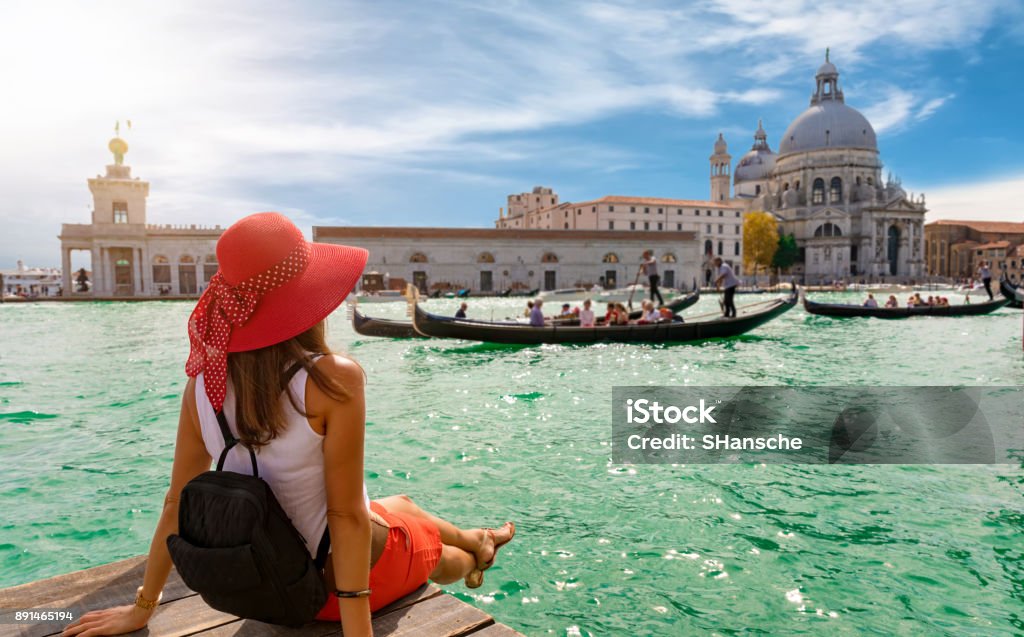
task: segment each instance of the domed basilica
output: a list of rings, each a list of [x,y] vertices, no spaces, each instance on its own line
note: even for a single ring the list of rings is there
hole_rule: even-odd
[[[791,123],[782,136],[777,154],[769,147],[767,133],[759,122],[752,149],[740,158],[730,175],[731,157],[721,134],[711,157],[711,200],[731,202],[747,211],[763,210],[773,213],[779,222],[781,232],[794,235],[801,254],[793,270],[809,283],[854,278],[920,279],[924,272],[924,196],[910,197],[891,175],[884,183],[876,136],[869,120],[845,102],[838,71],[827,57],[816,73],[816,87],[808,108]]]

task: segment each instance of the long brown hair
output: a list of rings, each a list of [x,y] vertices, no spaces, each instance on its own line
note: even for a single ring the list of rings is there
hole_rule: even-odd
[[[287,424],[281,398],[282,392],[286,393],[293,408],[305,416],[288,386],[291,376],[288,372],[296,362],[305,369],[314,383],[329,397],[338,401],[348,400],[351,394],[337,381],[315,367],[312,356],[332,354],[326,343],[326,323],[322,321],[303,333],[286,341],[256,350],[230,353],[228,357],[228,374],[236,399],[236,427],[240,441],[255,450],[267,444],[283,432]]]

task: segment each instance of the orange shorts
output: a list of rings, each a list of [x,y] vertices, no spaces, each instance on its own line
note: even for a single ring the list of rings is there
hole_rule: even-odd
[[[371,502],[371,509],[387,521],[390,527],[384,551],[370,571],[369,584],[372,592],[369,598],[371,613],[413,592],[427,581],[430,574],[440,561],[442,550],[440,534],[436,526],[425,519],[401,513],[392,513],[376,502]],[[327,602],[315,618],[321,621],[340,622],[339,602],[332,592]]]

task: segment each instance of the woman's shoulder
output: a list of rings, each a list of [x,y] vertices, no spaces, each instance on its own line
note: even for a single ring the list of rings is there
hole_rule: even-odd
[[[348,387],[364,384],[365,373],[362,367],[353,359],[347,356],[332,353],[319,357],[313,365],[320,371]]]

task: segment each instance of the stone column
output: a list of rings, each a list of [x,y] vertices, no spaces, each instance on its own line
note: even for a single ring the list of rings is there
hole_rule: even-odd
[[[104,262],[105,248],[100,246],[95,249],[93,264],[92,291],[94,296],[106,296],[105,286],[106,286],[104,270]]]
[[[178,254],[172,257],[169,253],[168,260],[170,264],[171,279],[170,284],[170,295],[177,295],[181,294],[179,276],[179,266],[177,262]]]
[[[62,247],[62,296],[71,296],[73,289],[71,286],[71,266],[70,249]]]

